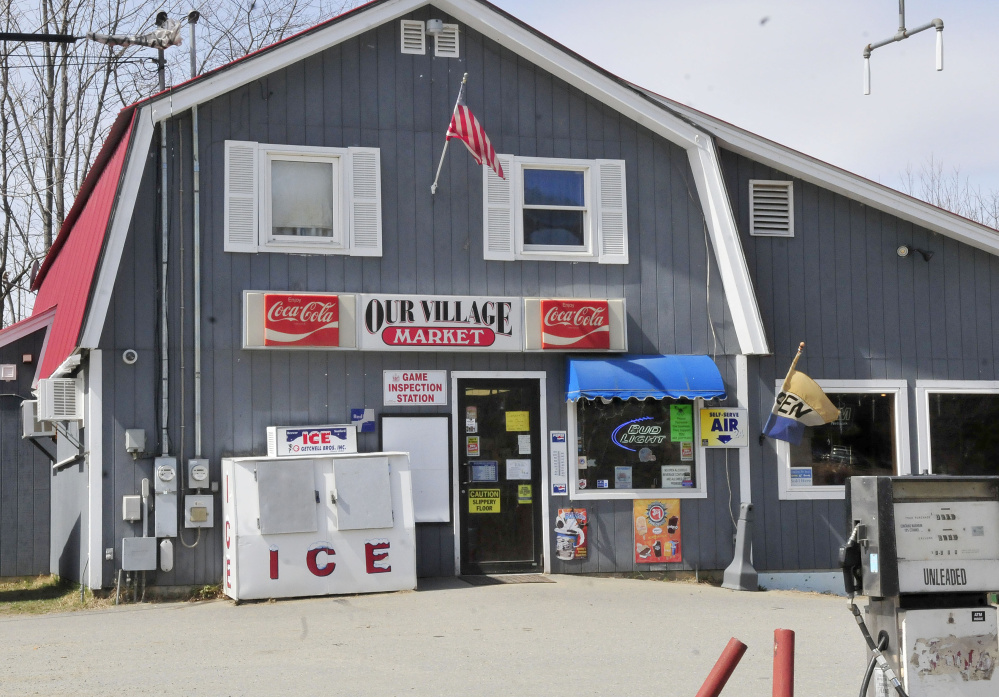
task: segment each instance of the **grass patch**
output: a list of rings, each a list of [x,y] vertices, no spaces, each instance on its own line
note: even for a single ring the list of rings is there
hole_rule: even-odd
[[[109,607],[113,605],[113,598],[94,596],[90,589],[86,589],[83,602],[81,601],[79,584],[56,576],[44,575],[35,577],[24,577],[0,579],[0,615],[33,614],[43,614]]]

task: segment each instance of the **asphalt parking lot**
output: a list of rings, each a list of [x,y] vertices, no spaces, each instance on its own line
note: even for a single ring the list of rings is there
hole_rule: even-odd
[[[773,629],[782,628],[796,631],[796,694],[819,697],[849,695],[858,691],[864,668],[862,639],[842,597],[781,591],[734,592],[707,585],[593,577],[553,576],[554,583],[473,586],[456,579],[424,580],[415,592],[246,603],[226,601],[125,605],[106,610],[36,616],[0,616],[0,695],[418,695],[506,696],[553,695],[694,695],[730,637],[740,638],[749,648],[722,695],[747,697],[771,695]]]

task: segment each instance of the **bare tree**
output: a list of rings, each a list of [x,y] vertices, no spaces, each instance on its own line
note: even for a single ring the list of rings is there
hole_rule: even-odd
[[[146,47],[114,48],[81,39],[88,32],[123,34],[143,33],[153,28],[155,15],[162,10],[178,20],[197,8],[200,14],[197,64],[200,73],[231,61],[356,6],[361,0],[220,0],[198,7],[182,0],[34,0],[0,0],[0,32],[63,34],[81,38],[74,43],[0,42],[0,163],[0,209],[4,215],[0,231],[0,285],[1,327],[28,316],[34,299],[28,291],[30,271],[49,249],[114,117],[121,108],[157,91],[157,51]],[[176,47],[167,51],[166,79],[168,86],[189,78],[189,52]]]
[[[958,167],[945,168],[944,163],[931,155],[916,171],[910,163],[902,176],[902,189],[905,193],[952,212],[992,228],[999,229],[999,190],[984,190],[971,184],[969,178],[963,175]]]

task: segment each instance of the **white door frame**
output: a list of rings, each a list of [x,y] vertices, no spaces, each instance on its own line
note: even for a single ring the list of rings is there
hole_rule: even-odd
[[[452,432],[452,485],[453,496],[452,500],[454,540],[454,576],[461,576],[461,519],[459,507],[460,498],[459,471],[459,437],[464,434],[463,419],[459,420],[458,407],[458,392],[457,383],[459,379],[537,379],[539,383],[540,438],[541,444],[540,462],[541,472],[541,526],[543,573],[550,573],[550,537],[544,527],[549,519],[549,485],[547,410],[546,385],[547,372],[542,371],[451,371],[451,391],[452,417],[454,425]]]

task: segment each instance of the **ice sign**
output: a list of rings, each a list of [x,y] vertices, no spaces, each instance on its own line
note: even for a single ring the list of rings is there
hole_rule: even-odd
[[[357,452],[356,437],[356,427],[352,425],[324,425],[307,427],[268,427],[268,457],[285,457],[327,455]]]

